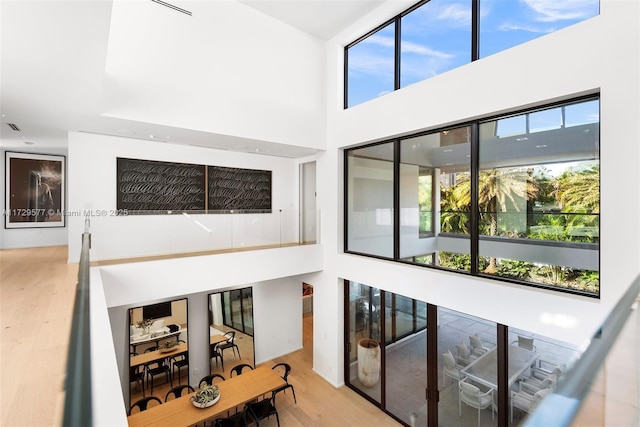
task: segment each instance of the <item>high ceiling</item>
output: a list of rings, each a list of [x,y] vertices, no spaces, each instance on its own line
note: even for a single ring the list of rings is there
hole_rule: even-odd
[[[51,0],[34,1],[0,0],[1,33],[0,70],[0,108],[2,116],[0,131],[0,144],[2,148],[18,149],[22,151],[45,151],[51,147],[66,148],[68,131],[88,132],[175,143],[238,151],[256,152],[285,157],[298,158],[314,153],[311,149],[172,127],[102,116],[100,110],[112,4],[111,0]],[[243,4],[321,39],[328,40],[353,22],[381,4],[382,0],[237,0]],[[12,129],[8,123],[18,126],[19,131]]]

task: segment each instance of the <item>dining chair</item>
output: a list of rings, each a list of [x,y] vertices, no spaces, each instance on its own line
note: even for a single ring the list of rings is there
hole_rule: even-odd
[[[450,377],[457,383],[461,378],[462,380],[460,370],[464,367],[458,364],[457,365],[455,358],[449,349],[447,352],[442,354],[443,364],[443,386],[446,385],[446,377]]]
[[[219,349],[219,343],[214,343],[216,344],[210,344],[210,359],[215,359],[216,365],[216,369],[218,369],[218,360],[219,358],[222,367],[222,371],[224,371],[224,363],[223,356]]]
[[[225,381],[225,377],[219,374],[211,374],[202,378],[199,382],[199,388],[202,388],[204,384],[209,385],[213,385],[216,379],[221,379],[219,380]]]
[[[254,369],[251,365],[244,363],[232,367],[230,375],[232,378],[235,372],[236,375],[241,375],[243,370],[246,368],[250,370]]]
[[[470,346],[471,354],[478,357],[481,356],[486,353],[489,349],[485,347],[481,339],[478,334],[474,334],[476,335],[469,336],[470,342]]]
[[[169,383],[171,387],[173,387],[172,382],[170,367],[167,362],[167,358],[162,358],[145,364],[145,368],[147,385],[151,382],[150,393],[152,396],[154,385],[154,378],[159,375],[165,374]],[[146,350],[145,349],[145,353],[158,350],[160,348],[156,346],[157,347],[151,347]]]
[[[534,338],[520,335],[518,335],[518,339],[512,342],[511,345],[515,345],[522,348],[532,351],[536,352],[536,347],[534,344]]]
[[[183,352],[170,358],[170,363],[172,372],[171,376],[175,377],[175,372],[177,368],[178,374],[179,384],[181,384],[181,369],[186,366],[187,368],[189,364],[188,356],[188,352]]]
[[[150,403],[153,402],[157,402],[158,404],[162,404],[162,402],[158,397],[154,396],[148,396],[137,401],[132,404],[129,410],[129,414],[130,416],[133,412],[133,408],[138,408],[140,412],[147,410]]]
[[[220,343],[218,347],[222,355],[222,352],[223,354],[225,349],[232,348],[234,355],[235,356],[236,349],[238,354],[237,356],[239,360],[241,358],[239,348],[235,342],[235,337],[236,331],[229,331],[224,334],[225,337],[227,337],[227,340],[221,343]]]
[[[263,399],[259,401],[247,404],[246,407],[248,410],[248,414],[252,421],[259,425],[259,421],[274,415],[276,416],[277,423],[278,427],[280,426],[279,421],[279,416],[275,404],[275,395],[272,395],[272,397]]]
[[[460,343],[456,345],[457,352],[458,356],[458,364],[465,366],[471,363],[471,352],[470,350],[462,340]]]
[[[140,382],[143,397],[145,397],[145,393],[144,382],[145,377],[144,366],[139,365],[137,366],[129,368],[129,375],[130,383],[135,382],[137,383]],[[134,352],[130,352],[130,357],[139,355]]]
[[[225,418],[217,418],[214,422],[213,427],[245,427],[250,425],[248,421],[247,416],[248,409],[244,407],[244,409],[232,415]]]
[[[278,370],[283,367],[284,371],[281,377],[285,380],[286,384],[275,389],[272,394],[275,403],[275,395],[280,392],[284,392],[286,394],[286,389],[291,389],[294,398],[294,402],[297,403],[294,386],[288,383],[288,377],[291,371],[291,366],[286,363],[278,363],[271,368],[274,370]]]
[[[181,397],[184,392],[191,393],[195,391],[194,388],[189,385],[179,385],[170,389],[165,396],[165,402],[167,402],[172,395],[174,399],[175,398]]]
[[[480,426],[480,411],[489,407],[491,407],[492,415],[492,419],[495,419],[493,400],[493,389],[489,389],[485,392],[481,392],[479,388],[463,379],[459,383],[459,416],[462,415],[461,407],[463,403],[473,408],[476,408],[478,412],[478,427]]]
[[[525,391],[511,391],[510,408],[510,414],[511,422],[513,422],[513,409],[514,407],[524,412],[531,413],[543,398],[549,394],[552,390],[550,388],[544,389],[538,391],[533,394],[526,393]]]

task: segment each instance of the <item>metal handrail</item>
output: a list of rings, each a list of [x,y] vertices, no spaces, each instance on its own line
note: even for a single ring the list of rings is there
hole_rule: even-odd
[[[593,382],[631,313],[640,293],[640,276],[638,276],[612,310],[598,332],[591,340],[590,344],[573,367],[568,372],[564,379],[558,382],[558,386],[553,392],[543,399],[533,412],[527,417],[522,425],[528,427],[569,426],[576,416]]]
[[[92,425],[91,361],[90,330],[90,290],[89,269],[90,265],[89,254],[91,243],[91,236],[88,230],[88,219],[85,224],[85,231],[82,236],[82,246],[71,329],[68,351],[65,384],[65,399],[62,425],[72,427],[83,425],[88,426]]]

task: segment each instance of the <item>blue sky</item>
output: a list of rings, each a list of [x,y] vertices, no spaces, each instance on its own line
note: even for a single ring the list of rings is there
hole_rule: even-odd
[[[432,0],[402,18],[401,53],[401,87],[406,86],[444,72],[469,62],[471,57],[471,0]],[[599,0],[480,0],[481,25],[480,32],[480,56],[484,57],[558,30],[599,14]],[[393,23],[349,49],[349,107],[393,91],[393,60],[395,28]]]

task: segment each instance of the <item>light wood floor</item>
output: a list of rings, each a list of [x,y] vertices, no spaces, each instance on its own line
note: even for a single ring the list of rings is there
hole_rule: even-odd
[[[4,427],[25,426],[57,426],[61,424],[64,375],[71,317],[77,277],[77,264],[67,264],[67,246],[43,248],[0,250],[0,326],[1,330],[0,351],[1,374],[0,379],[0,425]],[[307,315],[304,319],[304,349],[272,361],[272,363],[283,361],[292,365],[289,381],[295,388],[297,399],[296,405],[290,392],[277,398],[281,426],[398,426],[399,424],[346,387],[337,389],[312,372],[312,338],[313,318]],[[260,425],[275,426],[275,418]]]

